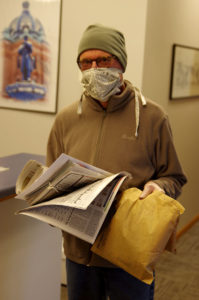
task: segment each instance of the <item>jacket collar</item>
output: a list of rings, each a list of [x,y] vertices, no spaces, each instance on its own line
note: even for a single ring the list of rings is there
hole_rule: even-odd
[[[83,101],[86,100],[88,105],[94,110],[98,111],[102,111],[106,110],[107,112],[111,112],[115,111],[119,109],[125,105],[131,100],[135,97],[135,94],[132,86],[130,82],[126,80],[124,81],[125,87],[121,94],[117,95],[113,95],[108,101],[108,104],[106,108],[102,107],[99,101],[94,99],[91,97],[84,94],[83,95]]]

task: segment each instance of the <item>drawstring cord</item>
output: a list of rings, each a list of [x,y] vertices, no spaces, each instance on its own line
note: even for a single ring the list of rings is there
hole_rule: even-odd
[[[82,113],[82,100],[83,96],[82,95],[78,104],[77,113],[79,115],[83,114]]]
[[[141,91],[135,88],[134,87],[135,99],[135,118],[136,126],[135,133],[135,137],[138,137],[138,133],[140,118],[140,113],[139,100],[138,93],[140,97],[140,99],[141,101],[143,106],[146,106],[146,100],[144,96],[142,95]]]

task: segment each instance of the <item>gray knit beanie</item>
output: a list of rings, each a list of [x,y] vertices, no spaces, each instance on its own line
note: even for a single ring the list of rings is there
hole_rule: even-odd
[[[102,26],[103,25],[93,24],[95,25],[90,25],[84,32],[79,44],[78,51],[77,61],[78,61],[80,54],[87,50],[94,49],[98,49],[109,53],[116,56],[123,67],[124,71],[125,71],[127,63],[127,55],[125,45],[125,39],[123,34],[119,31],[113,28]]]

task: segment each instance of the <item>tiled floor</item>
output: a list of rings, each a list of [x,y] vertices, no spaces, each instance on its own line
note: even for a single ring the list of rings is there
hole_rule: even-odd
[[[176,255],[166,252],[162,256],[156,268],[156,279],[155,300],[194,300],[199,299],[199,220],[192,228],[179,238],[177,245],[177,253]]]

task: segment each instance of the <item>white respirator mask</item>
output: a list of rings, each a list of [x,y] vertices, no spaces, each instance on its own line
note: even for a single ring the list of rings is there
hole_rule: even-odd
[[[88,95],[89,95],[93,98],[98,100],[102,102],[107,102],[110,97],[111,96],[116,94],[120,92],[120,88],[122,84],[120,74],[123,72],[119,69],[115,68],[92,68],[82,72],[81,84]]]

